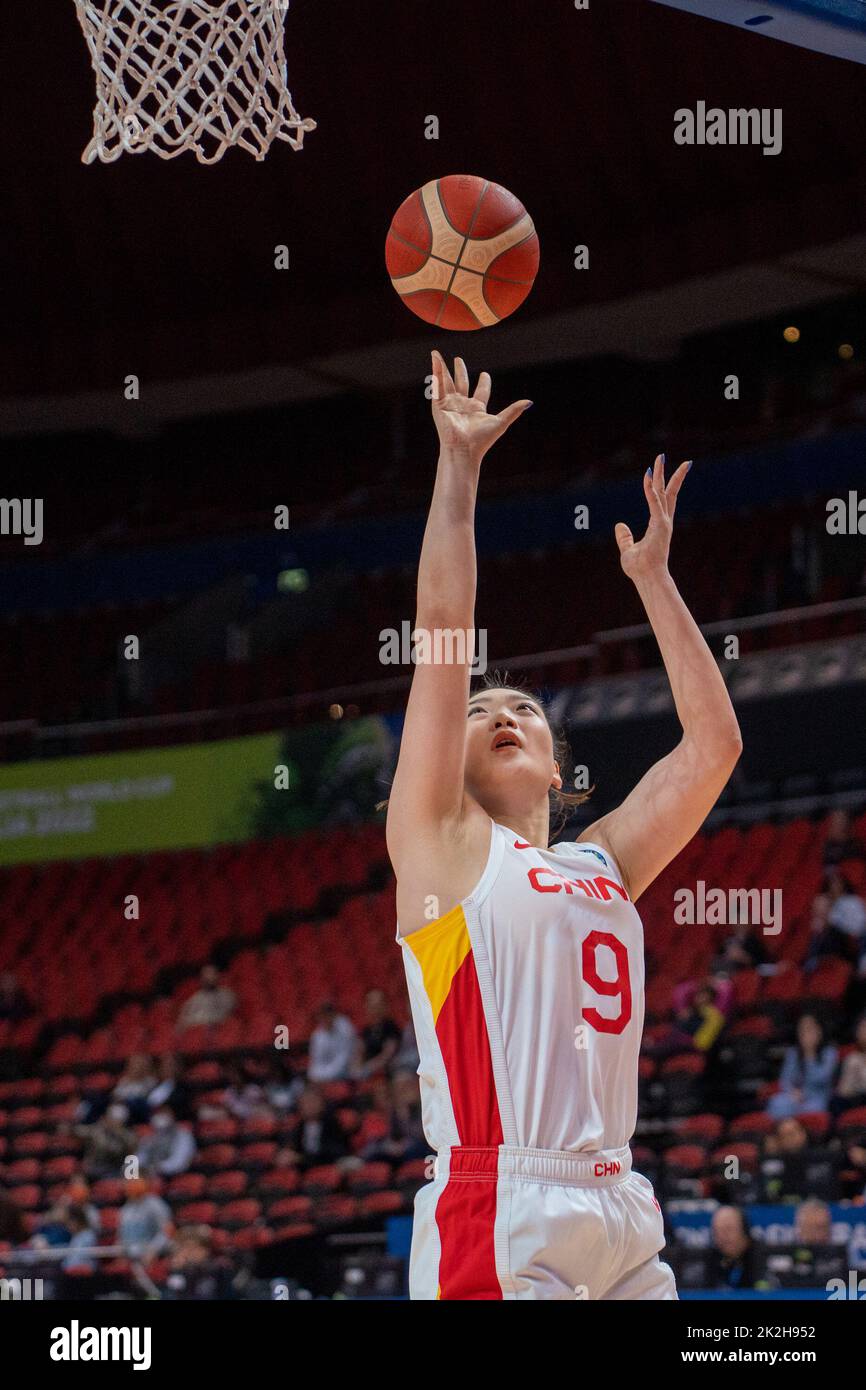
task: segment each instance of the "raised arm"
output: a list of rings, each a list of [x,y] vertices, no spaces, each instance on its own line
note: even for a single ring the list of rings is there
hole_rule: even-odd
[[[643,480],[650,516],[647,533],[636,543],[629,528],[621,522],[614,528],[623,570],[636,585],[661,652],[683,733],[678,745],[648,771],[621,805],[590,827],[580,838],[605,844],[619,863],[632,899],[636,899],[697,832],[728,780],[743,748],[737,719],[718,666],[668,572],[668,556],[676,498],[691,464],[682,463],[665,486],[663,456],[659,456]]]
[[[436,478],[419,564],[415,631],[423,629],[432,638],[450,633],[462,634],[464,660],[421,660],[415,665],[398,762],[388,806],[387,844],[399,881],[421,864],[443,835],[454,834],[462,818],[464,758],[476,587],[474,516],[480,466],[486,452],[531,403],[521,400],[497,414],[487,413],[492,379],[483,371],[471,396],[465,362],[457,357],[453,379],[440,353],[433,352],[433,412],[440,448]],[[451,657],[461,656],[460,642],[451,644]]]

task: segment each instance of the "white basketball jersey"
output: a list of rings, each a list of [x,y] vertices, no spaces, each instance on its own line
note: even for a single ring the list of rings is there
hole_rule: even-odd
[[[610,853],[590,843],[567,843],[545,851],[528,845],[508,828],[492,822],[488,863],[474,891],[450,912],[404,938],[399,932],[418,1047],[424,1129],[431,1148],[501,1145],[582,1152],[622,1148],[631,1139],[637,1119],[637,1073],[644,1012],[643,926]]]

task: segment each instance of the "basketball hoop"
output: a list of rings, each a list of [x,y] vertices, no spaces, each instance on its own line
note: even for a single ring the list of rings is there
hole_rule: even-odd
[[[137,154],[150,150],[167,160],[191,149],[200,163],[215,164],[229,147],[238,145],[262,161],[275,139],[286,141],[295,149],[302,148],[304,133],[315,129],[315,121],[298,117],[288,89],[284,46],[284,19],[287,0],[75,0],[78,17],[88,45],[97,85],[93,137],[81,157],[84,163],[115,161],[123,152]]]

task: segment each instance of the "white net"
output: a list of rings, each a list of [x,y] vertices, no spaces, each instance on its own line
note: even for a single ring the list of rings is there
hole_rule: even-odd
[[[88,44],[97,84],[93,137],[82,155],[83,162],[113,162],[123,153],[141,153],[150,149],[166,160],[191,149],[201,163],[216,163],[229,147],[237,145],[263,160],[275,138],[301,149],[305,132],[315,129],[315,122],[297,115],[288,87],[283,43],[287,0],[98,0],[75,0],[78,16]]]

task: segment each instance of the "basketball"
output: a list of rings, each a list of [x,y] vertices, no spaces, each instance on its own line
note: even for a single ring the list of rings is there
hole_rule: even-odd
[[[407,197],[394,215],[386,241],[386,265],[394,288],[414,314],[439,328],[466,331],[489,327],[512,315],[532,289],[539,262],[539,244],[533,221],[518,198],[502,186],[474,175],[452,175],[431,181]]]

